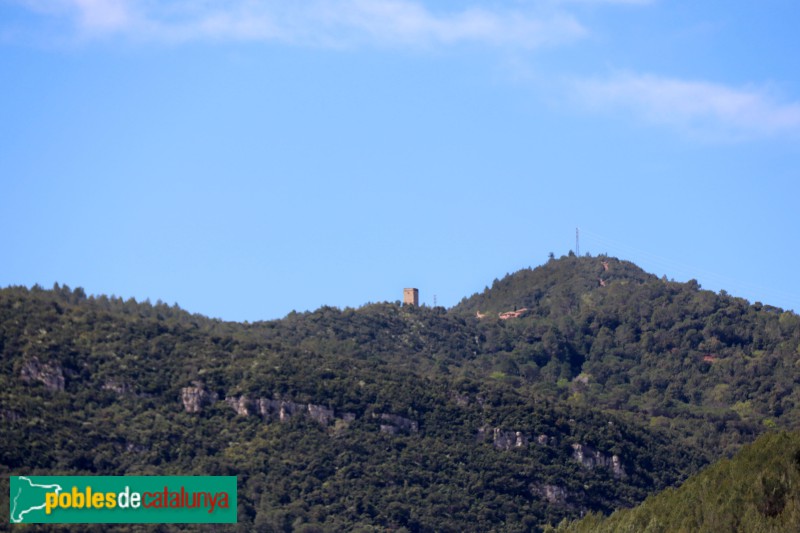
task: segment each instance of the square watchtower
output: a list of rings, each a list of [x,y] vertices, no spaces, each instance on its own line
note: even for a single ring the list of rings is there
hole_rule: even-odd
[[[417,288],[404,288],[403,295],[403,304],[408,305],[419,306],[419,292]]]

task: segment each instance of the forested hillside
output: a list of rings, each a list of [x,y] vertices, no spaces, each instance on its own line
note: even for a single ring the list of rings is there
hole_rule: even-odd
[[[710,461],[725,456],[772,427],[796,428],[800,319],[793,313],[702,290],[695,284],[662,280],[618,259],[569,256],[509,276],[451,309],[372,304],[356,309],[323,308],[273,321],[241,324],[213,320],[159,303],[86,296],[82,289],[9,287],[0,291],[0,415],[5,429],[0,447],[1,474],[225,474],[239,477],[239,530],[248,531],[407,529],[411,531],[487,530],[530,531],[591,511],[604,513],[638,504],[648,495],[679,482]]]
[[[730,296],[702,290],[696,282],[678,283],[646,274],[631,263],[602,256],[598,258],[569,257],[551,261],[538,269],[521,271],[494,283],[492,288],[463,301],[451,312],[465,316],[485,315],[479,326],[486,340],[482,350],[492,353],[492,364],[510,380],[524,380],[529,388],[579,404],[626,412],[652,427],[672,428],[714,457],[731,453],[766,429],[776,427],[798,427],[800,391],[795,385],[800,379],[800,318],[795,313]],[[498,312],[528,308],[518,319],[497,320]]]

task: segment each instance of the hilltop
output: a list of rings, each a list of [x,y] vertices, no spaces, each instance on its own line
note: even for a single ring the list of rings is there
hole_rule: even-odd
[[[579,305],[582,296],[615,282],[639,284],[657,280],[656,276],[647,273],[633,263],[605,256],[595,258],[570,255],[559,259],[552,258],[542,266],[524,269],[495,281],[481,293],[463,299],[452,311],[467,314],[490,314],[506,312],[513,309],[528,308],[531,314],[538,316],[565,314]]]

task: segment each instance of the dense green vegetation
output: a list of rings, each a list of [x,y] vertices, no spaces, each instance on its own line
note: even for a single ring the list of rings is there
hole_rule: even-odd
[[[496,282],[492,288],[463,301],[452,312],[464,314],[487,313],[481,324],[486,342],[482,351],[490,353],[497,370],[526,382],[523,386],[579,404],[629,412],[648,425],[673,429],[685,437],[688,442],[707,450],[712,458],[731,453],[770,427],[798,428],[800,392],[795,386],[800,376],[800,318],[796,314],[727,295],[701,290],[697,282],[677,283],[646,274],[631,263],[601,256],[597,258],[561,258],[534,270],[525,270]],[[529,307],[530,311],[521,318],[500,322],[489,318],[507,309]]]
[[[724,531],[759,532],[796,532],[800,523],[800,433],[765,435],[741,451],[731,460],[723,460],[692,477],[678,489],[668,489],[657,495],[649,498],[641,505],[633,509],[617,511],[607,518],[594,512],[577,522],[562,524],[556,531],[564,533],[602,533],[609,532],[667,533],[681,531],[703,533],[716,533]]]
[[[590,511],[605,513],[639,503],[650,494],[680,482],[709,461],[726,456],[771,427],[796,428],[800,318],[792,313],[701,290],[696,283],[675,283],[646,274],[632,264],[614,259],[570,256],[507,277],[450,310],[382,303],[352,309],[323,308],[274,321],[238,324],[208,319],[165,304],[86,296],[82,289],[12,287],[0,290],[0,416],[4,429],[0,447],[0,474],[222,474],[239,476],[239,530],[248,531],[408,529],[412,531],[485,530],[529,531]],[[518,317],[502,321],[497,313],[525,309]],[[308,406],[332,415],[315,421]],[[282,422],[275,407],[283,401],[288,414]],[[0,506],[0,520],[7,520],[7,507]],[[194,394],[196,410],[185,402]]]

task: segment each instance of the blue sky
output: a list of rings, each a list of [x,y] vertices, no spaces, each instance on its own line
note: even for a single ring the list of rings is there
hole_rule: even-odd
[[[545,262],[550,251],[560,257],[574,247],[575,227],[581,227],[581,252],[606,253],[634,261],[648,271],[788,309],[800,310],[798,231],[800,227],[800,72],[797,68],[799,5],[796,1],[677,2],[664,0],[533,0],[468,2],[401,0],[218,1],[92,0],[5,0],[0,9],[0,286],[64,283],[91,293],[176,302],[187,310],[230,320],[270,319],[328,304],[341,307],[401,299],[403,286],[418,286],[423,303],[451,306],[507,273]]]

